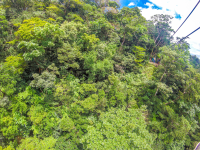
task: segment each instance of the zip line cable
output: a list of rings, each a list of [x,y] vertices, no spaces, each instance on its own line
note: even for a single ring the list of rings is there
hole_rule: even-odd
[[[173,37],[182,26],[190,16],[193,12],[200,2],[200,0],[199,0],[195,7],[193,9],[188,16],[180,26],[172,36]]]
[[[198,28],[189,34],[185,37],[183,38],[178,42],[176,44],[180,42],[194,33],[198,30],[200,29],[200,27],[198,27]]]
[[[181,39],[177,42],[172,45],[173,47],[176,43],[177,44],[188,37],[194,33],[198,30],[200,29],[200,27],[198,27],[198,28],[189,34],[185,37]]]

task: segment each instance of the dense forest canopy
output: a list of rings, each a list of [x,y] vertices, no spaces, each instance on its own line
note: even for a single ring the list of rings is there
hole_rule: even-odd
[[[124,7],[120,9],[120,1],[97,0],[0,0],[0,7],[0,117],[0,150],[37,150],[56,149],[60,150],[73,149],[94,149],[98,150],[119,149],[150,150],[192,150],[200,140],[199,124],[200,118],[200,60],[195,56],[191,56],[189,52],[189,44],[183,40],[178,44],[174,44],[171,37],[173,30],[170,25],[172,17],[168,15],[154,15],[150,21],[145,19],[137,7],[132,8]]]

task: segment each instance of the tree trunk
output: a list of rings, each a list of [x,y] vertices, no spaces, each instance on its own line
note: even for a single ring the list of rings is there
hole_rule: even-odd
[[[155,41],[154,39],[155,45],[158,38],[160,35],[159,31],[157,30],[158,31],[158,35],[156,39]]]
[[[120,51],[122,50],[122,47],[125,41],[125,33],[124,31],[124,36],[122,44],[121,42]]]
[[[160,39],[156,45],[157,47],[161,41],[161,37]]]

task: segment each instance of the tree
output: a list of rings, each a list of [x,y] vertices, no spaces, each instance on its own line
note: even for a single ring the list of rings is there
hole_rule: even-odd
[[[130,42],[128,39],[132,38],[135,33],[135,32],[137,29],[136,25],[137,27],[140,24],[144,24],[145,22],[145,18],[143,18],[141,14],[139,9],[137,7],[133,8],[123,7],[118,15],[118,21],[120,25],[119,33],[121,40],[120,39],[121,43],[120,50],[121,52],[122,50],[123,45],[132,46],[133,42],[132,39]]]
[[[165,45],[169,45],[170,44],[171,36],[170,38],[170,33],[173,31],[170,25],[172,17],[168,15],[162,15],[164,14],[158,15],[160,14],[156,15],[155,15],[151,17],[151,21],[148,21],[147,26],[148,27],[148,31],[150,35],[154,41],[154,47],[153,47],[151,55],[155,55],[152,53],[156,53],[154,51],[154,49],[159,46],[160,47],[161,47]]]

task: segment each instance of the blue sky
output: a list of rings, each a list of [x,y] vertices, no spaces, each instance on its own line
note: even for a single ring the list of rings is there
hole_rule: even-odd
[[[121,7],[125,7],[124,6],[132,8],[133,7],[137,7],[135,6],[143,8],[148,8],[150,7],[144,4],[149,3],[153,5],[152,8],[158,10],[162,10],[163,8],[162,7],[155,4],[148,0],[122,0],[120,1],[121,3]],[[176,12],[175,11],[174,17],[178,19],[181,19],[181,15]],[[135,4],[133,6],[129,6],[129,4],[133,4],[131,3]],[[166,9],[166,11],[168,11],[171,9]]]
[[[135,7],[139,7],[143,16],[148,20],[150,20],[152,15],[159,14],[167,14],[173,16],[174,18],[171,25],[174,30],[176,30],[181,24],[185,19],[194,7],[198,1],[199,0],[120,0],[121,5],[121,9],[123,7],[131,7],[129,8]],[[200,10],[200,4],[199,4],[193,13],[185,23],[175,35],[175,39],[177,37],[184,37],[196,29],[200,26],[200,16],[199,18]],[[197,55],[200,59],[200,30],[191,35],[190,38],[186,40],[190,44],[191,50],[190,48],[190,53],[193,55]]]
[[[148,8],[149,7],[144,4],[148,3],[153,4],[151,1],[147,0],[121,0],[121,6],[123,7],[124,6],[128,6],[128,3],[129,5],[132,1],[135,5],[135,6],[129,6],[131,7],[135,7],[136,6],[140,7],[144,8]],[[154,5],[153,7],[156,9],[162,9],[162,7],[160,7],[155,4]]]

